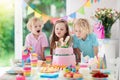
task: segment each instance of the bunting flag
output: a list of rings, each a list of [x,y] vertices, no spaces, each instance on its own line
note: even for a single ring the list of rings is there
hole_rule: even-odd
[[[50,16],[43,14],[41,14],[42,18],[42,19],[44,22],[45,24],[51,17]]]
[[[60,19],[58,18],[52,18],[50,19],[51,23],[55,24],[56,21]]]
[[[94,0],[95,4],[97,1],[98,0]]]
[[[77,12],[80,14],[84,14],[83,15],[85,14],[84,7],[83,5]]]
[[[69,17],[74,18],[76,18],[76,12],[75,12],[71,14],[70,13]]]
[[[41,14],[43,13],[38,9],[37,8],[33,10],[35,10],[35,11]]]
[[[91,3],[93,3],[93,0],[91,0]]]
[[[86,7],[91,7],[91,3],[90,0],[88,0],[85,4]]]
[[[31,3],[30,6],[32,9],[41,14],[43,13],[37,8],[36,9],[36,5]]]
[[[34,12],[34,11],[29,5],[28,8],[27,15],[28,15]]]
[[[36,8],[36,5],[31,3],[30,6],[33,10],[34,9]]]
[[[97,1],[100,2],[100,0]]]
[[[67,22],[68,16],[63,16],[65,17],[60,18],[66,20]]]
[[[34,11],[34,16],[35,16],[40,18],[41,16],[41,14],[37,13],[39,12]]]
[[[78,14],[83,14],[84,16],[85,12],[84,8],[87,7],[91,7],[92,2],[93,3],[99,2],[102,0],[80,0],[80,2],[81,8],[80,6],[79,10],[76,11],[68,16],[66,16],[62,17],[62,19],[67,20],[68,20],[68,17],[72,18],[72,19],[76,18],[76,12],[80,13]],[[37,9],[35,4],[31,4],[26,8],[28,8],[27,15],[32,14],[30,13],[35,13],[33,14],[37,17],[42,17],[45,22],[51,18],[50,16],[46,15],[43,13],[38,9]],[[26,4],[23,5],[26,6]]]

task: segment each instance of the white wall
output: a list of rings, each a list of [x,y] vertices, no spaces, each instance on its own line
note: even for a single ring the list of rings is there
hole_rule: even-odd
[[[95,21],[89,17],[92,16],[93,16],[96,9],[99,8],[110,8],[115,9],[119,11],[120,11],[120,4],[119,6],[120,2],[119,0],[102,0],[99,2],[91,4],[91,7],[84,7],[85,11],[85,15],[84,15],[77,13],[77,18],[82,17],[89,19],[90,22],[92,26],[93,26],[93,25]],[[120,21],[118,20],[112,27],[111,32],[112,34],[111,39],[113,39],[112,42],[115,41],[113,45],[115,45],[115,49],[113,49],[114,51],[115,52],[110,54],[115,54],[115,58],[116,57],[120,54],[119,51],[120,48],[119,47],[120,44],[119,41],[120,43],[119,39],[118,35],[119,37],[120,25]],[[67,0],[67,5],[66,6],[67,10],[66,8],[66,14],[68,15],[72,13],[77,11],[83,4],[85,0]]]

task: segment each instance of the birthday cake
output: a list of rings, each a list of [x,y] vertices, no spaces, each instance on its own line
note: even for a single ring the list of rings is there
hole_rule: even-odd
[[[76,63],[76,61],[75,56],[73,52],[73,48],[71,47],[67,48],[56,48],[55,50],[55,54],[53,55],[53,59],[52,64],[57,65],[75,65]]]
[[[56,47],[54,51],[52,63],[54,66],[54,64],[57,65],[67,65],[65,66],[72,65],[76,65],[76,62],[75,55],[74,55],[72,46],[70,42],[70,36],[67,36],[64,41],[64,39],[63,38],[60,38],[59,41],[56,41]]]

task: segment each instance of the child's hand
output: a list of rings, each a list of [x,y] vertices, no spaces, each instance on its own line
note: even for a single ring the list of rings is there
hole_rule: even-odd
[[[42,56],[41,59],[44,61],[46,61],[45,57]]]
[[[41,60],[46,61],[46,59],[44,58]]]
[[[45,61],[46,60],[44,55],[42,54],[40,54],[42,60]]]
[[[43,61],[46,61],[45,57],[43,56],[41,57]]]

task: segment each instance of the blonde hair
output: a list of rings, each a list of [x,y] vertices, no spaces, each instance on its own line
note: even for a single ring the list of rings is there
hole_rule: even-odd
[[[30,18],[27,24],[27,28],[30,32],[31,31],[32,25],[36,23],[37,22],[39,22],[41,25],[42,28],[43,26],[44,25],[42,20],[37,17],[33,17],[31,18]]]
[[[75,20],[73,25],[75,29],[75,27],[76,25],[80,27],[80,28],[86,32],[86,34],[90,34],[91,32],[91,27],[87,19],[81,18]]]

